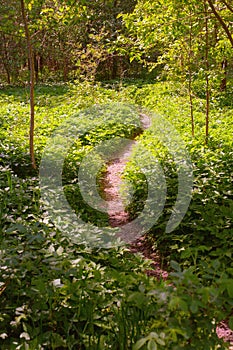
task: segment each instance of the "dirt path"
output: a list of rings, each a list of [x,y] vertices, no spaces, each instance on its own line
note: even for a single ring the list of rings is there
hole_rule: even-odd
[[[133,147],[136,143],[136,141],[132,140],[123,151],[118,154],[116,158],[110,161],[107,165],[107,170],[104,179],[104,188],[103,190],[104,194],[104,198],[108,203],[108,207],[109,223],[111,227],[118,227],[122,226],[126,224],[130,221],[129,213],[126,211],[120,195],[120,188],[122,184],[122,174],[131,154]],[[148,259],[153,260],[153,264],[151,266],[151,270],[146,271],[148,275],[152,275],[160,279],[162,278],[165,279],[168,277],[168,273],[160,267],[160,260],[158,255],[147,242],[145,237],[143,236],[133,242],[132,242],[130,246],[132,253],[140,252]],[[141,121],[142,129],[145,130],[150,127],[151,121],[149,117],[145,114],[141,114]]]
[[[122,174],[131,154],[133,146],[136,144],[136,140],[132,140],[123,151],[118,154],[116,158],[110,161],[107,165],[107,170],[104,179],[104,187],[103,191],[105,200],[108,201],[108,207],[109,223],[111,227],[119,227],[127,224],[130,220],[129,215],[125,209],[119,190],[122,183]],[[162,269],[160,259],[158,255],[147,241],[144,235],[130,244],[131,253],[142,253],[146,259],[152,260],[151,269],[145,272],[151,276],[155,276],[158,280],[162,279],[166,280],[168,277],[168,272]],[[223,321],[219,325],[216,330],[217,334],[219,338],[224,338],[225,341],[230,343],[230,347],[229,350],[233,350],[233,331],[228,327],[227,323]],[[149,128],[151,124],[150,118],[146,114],[141,114],[141,121],[143,130]]]
[[[108,200],[108,207],[109,223],[111,227],[116,227],[121,226],[129,222],[129,214],[125,210],[119,191],[122,183],[122,175],[127,162],[132,151],[133,146],[137,142],[132,140],[127,147],[123,152],[118,154],[118,157],[114,159],[107,164],[107,169],[104,180],[104,197],[107,202]]]
[[[137,143],[134,139],[128,143],[126,148],[121,152],[119,152],[116,158],[110,161],[107,165],[107,170],[104,179],[104,197],[108,204],[109,209],[108,211],[109,219],[109,223],[111,227],[116,227],[121,226],[129,222],[129,214],[125,210],[120,193],[120,188],[122,184],[122,174],[131,154],[133,146]],[[140,114],[142,130],[149,128],[151,124],[150,118],[144,114]]]

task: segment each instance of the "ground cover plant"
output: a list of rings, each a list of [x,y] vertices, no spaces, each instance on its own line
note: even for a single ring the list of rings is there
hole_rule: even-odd
[[[176,197],[177,179],[172,158],[153,132],[155,119],[151,113],[152,126],[139,137],[138,153],[142,144],[157,156],[163,166],[168,187],[165,209],[157,224],[150,230],[149,239],[159,251],[171,272],[168,281],[158,281],[144,273],[151,266],[138,254],[133,255],[127,247],[112,249],[93,249],[70,241],[66,235],[58,230],[49,219],[41,204],[37,170],[31,170],[28,154],[28,136],[27,125],[28,99],[27,90],[19,88],[1,90],[1,204],[0,220],[1,225],[0,336],[2,349],[176,349],[228,349],[215,333],[216,324],[227,317],[232,326],[231,312],[233,301],[231,240],[232,228],[232,166],[231,107],[219,97],[214,103],[212,130],[208,146],[204,146],[202,99],[196,99],[196,138],[191,139],[187,119],[188,103],[186,92],[180,87],[165,83],[136,86],[135,82],[119,89],[107,88],[100,85],[76,84],[42,86],[37,88],[35,155],[38,164],[48,137],[56,127],[66,119],[95,104],[110,104],[112,113],[117,114],[113,102],[135,102],[138,106],[138,116],[142,106],[166,116],[176,127],[186,142],[193,161],[195,177],[192,202],[184,219],[177,229],[169,234],[165,232],[165,223],[169,216]],[[94,129],[74,143],[66,159],[63,171],[63,183],[70,204],[93,224],[106,224],[107,218],[88,207],[83,206],[79,192],[73,192],[79,164],[83,156],[99,142],[113,136],[132,137],[138,130],[138,123],[119,124],[116,117],[116,123],[108,129],[100,118]],[[139,200],[144,190],[144,177],[134,168],[133,155],[124,177],[128,177],[135,186],[134,200],[128,209],[133,217],[138,210],[138,203],[143,207],[143,202]],[[86,114],[80,121],[85,125],[88,119]]]
[[[139,145],[134,157],[143,157],[143,152],[139,153],[141,145],[145,146],[158,157],[165,170],[168,187],[166,204],[164,212],[159,221],[151,230],[149,235],[152,242],[165,257],[169,257],[170,261],[174,260],[179,264],[175,268],[179,274],[183,268],[186,272],[195,270],[196,279],[201,283],[203,290],[210,288],[209,292],[214,298],[220,295],[224,296],[224,303],[217,307],[223,311],[223,317],[228,318],[232,328],[232,298],[233,294],[232,273],[232,242],[231,238],[233,230],[232,223],[233,204],[232,189],[232,106],[230,97],[224,107],[222,103],[223,98],[216,95],[212,102],[211,134],[207,146],[205,142],[204,125],[205,117],[203,111],[204,105],[202,99],[196,98],[194,109],[196,138],[191,137],[190,123],[187,123],[187,118],[189,105],[184,95],[177,98],[177,87],[172,86],[168,83],[155,85],[147,85],[136,92],[135,98],[136,102],[149,108],[159,114],[166,115],[167,119],[177,126],[179,132],[186,141],[187,148],[192,159],[194,176],[192,199],[185,217],[177,228],[171,233],[166,232],[166,223],[172,211],[176,198],[176,193],[178,188],[175,164],[168,149],[163,145],[154,125],[139,138]],[[133,159],[125,175],[127,179],[133,181],[136,189],[134,201],[129,209],[133,214],[138,210],[143,186],[141,174],[136,172]],[[192,305],[198,314],[200,300]],[[190,285],[192,280],[190,275]],[[205,311],[202,315],[204,319]]]

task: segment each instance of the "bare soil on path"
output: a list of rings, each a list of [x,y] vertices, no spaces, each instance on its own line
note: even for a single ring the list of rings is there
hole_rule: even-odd
[[[107,164],[107,170],[104,177],[103,184],[103,194],[104,198],[108,203],[109,211],[108,209],[109,222],[110,227],[120,227],[130,222],[130,218],[129,214],[125,209],[120,193],[120,188],[122,184],[122,176],[123,172],[131,154],[136,141],[132,140],[123,151],[118,153],[117,157],[116,157]],[[140,252],[145,258],[154,261],[151,265],[151,270],[146,271],[149,276],[154,276],[158,279],[166,279],[168,275],[167,271],[163,270],[161,267],[160,259],[158,255],[147,241],[145,236],[143,236],[133,241],[130,245],[130,249],[132,253],[136,253]],[[151,121],[149,117],[145,114],[141,114],[141,120],[142,132],[151,126]]]
[[[104,177],[103,184],[103,194],[104,198],[108,203],[109,208],[108,212],[109,220],[109,225],[112,227],[120,227],[130,222],[129,214],[125,209],[120,193],[120,188],[122,184],[122,174],[131,154],[133,147],[136,143],[136,141],[132,140],[125,149],[118,154],[116,158],[110,161],[107,165],[107,170]],[[152,260],[151,269],[146,271],[147,274],[155,277],[159,280],[166,280],[168,277],[168,272],[162,268],[160,258],[157,252],[155,252],[144,235],[130,244],[130,249],[132,253],[140,253],[147,259]],[[228,327],[227,322],[223,321],[217,326],[216,332],[219,338],[223,338],[227,342],[231,343],[229,350],[233,350],[233,331]],[[141,119],[142,129],[144,130],[150,127],[151,123],[150,119],[146,114],[141,114]]]

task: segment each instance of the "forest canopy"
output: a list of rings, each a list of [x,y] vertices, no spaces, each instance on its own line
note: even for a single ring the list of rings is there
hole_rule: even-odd
[[[171,74],[187,80],[191,78],[203,78],[207,73],[213,84],[218,84],[222,90],[226,88],[226,75],[232,73],[233,21],[233,7],[230,0],[212,0],[190,1],[162,0],[158,1],[100,0],[93,1],[31,0],[18,1],[14,0],[0,1],[1,22],[0,27],[0,47],[2,58],[0,66],[0,79],[2,83],[15,84],[22,84],[27,81],[29,65],[22,9],[24,4],[31,45],[33,50],[34,65],[36,82],[52,81],[74,79],[99,79],[104,80],[128,77],[144,77],[150,73],[154,76]]]

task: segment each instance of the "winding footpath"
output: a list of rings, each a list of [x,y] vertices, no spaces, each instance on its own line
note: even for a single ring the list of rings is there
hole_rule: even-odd
[[[132,140],[123,151],[119,152],[116,157],[107,164],[107,169],[103,181],[103,186],[104,198],[108,203],[109,211],[108,209],[109,225],[112,227],[120,227],[130,222],[129,214],[125,209],[120,193],[120,188],[122,184],[122,176],[126,165],[131,155],[133,147],[136,143],[136,141]],[[161,267],[161,263],[159,255],[155,252],[147,241],[145,236],[144,236],[134,241],[130,244],[130,249],[132,253],[136,253],[140,252],[147,259],[152,260],[151,269],[146,271],[147,274],[155,277],[159,280],[166,280],[168,277],[168,272]],[[223,339],[230,344],[229,350],[233,350],[233,331],[228,327],[227,323],[223,321],[218,326],[216,330],[218,337]],[[151,120],[147,115],[141,114],[141,118],[142,132],[151,126]]]
[[[119,191],[122,184],[122,174],[132,152],[132,149],[136,142],[135,140],[132,140],[123,151],[119,152],[117,156],[107,164],[107,170],[103,182],[104,186],[104,196],[105,200],[109,202],[108,205],[109,209],[108,211],[109,219],[109,223],[111,227],[116,227],[121,226],[129,222],[129,214],[125,210]],[[141,124],[142,132],[135,136],[139,136],[145,130],[151,126],[151,121],[149,117],[144,114],[140,114],[141,120]]]
[[[127,146],[124,150],[118,153],[117,157],[110,161],[107,165],[107,170],[103,182],[103,186],[104,198],[108,203],[108,207],[109,225],[112,227],[120,227],[130,222],[129,214],[125,209],[120,193],[120,188],[122,184],[122,176],[126,165],[131,155],[133,148],[137,141],[132,140]],[[158,255],[152,248],[146,239],[144,235],[138,239],[134,241],[130,244],[130,249],[133,254],[139,252],[143,254],[145,258],[153,261],[151,266],[151,270],[146,271],[149,276],[154,276],[158,279],[166,279],[168,275],[167,271],[163,270],[161,266],[160,260]],[[142,129],[141,133],[135,136],[138,136],[151,126],[151,122],[150,117],[145,114],[140,114],[141,120],[141,125]]]

